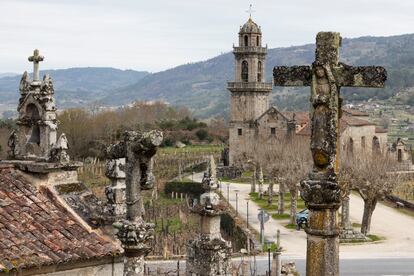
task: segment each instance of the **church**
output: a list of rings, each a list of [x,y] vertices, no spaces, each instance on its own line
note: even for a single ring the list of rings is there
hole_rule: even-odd
[[[283,135],[287,135],[295,131],[295,124],[293,119],[287,117],[275,108],[270,106],[270,94],[272,90],[272,82],[266,82],[265,77],[265,60],[267,52],[267,47],[262,47],[262,35],[261,28],[249,17],[248,21],[239,29],[239,39],[238,46],[235,46],[233,51],[235,58],[235,78],[233,82],[229,82],[227,87],[231,94],[231,110],[229,126],[229,166],[242,164],[253,155],[253,148],[252,143],[260,136],[261,138],[270,139]]]
[[[239,166],[245,164],[250,159],[254,159],[255,142],[265,143],[274,139],[296,136],[302,139],[310,139],[310,125],[309,112],[283,112],[270,105],[270,97],[272,89],[272,82],[266,82],[264,66],[268,47],[262,47],[262,32],[260,27],[249,17],[248,21],[240,27],[238,45],[234,47],[233,51],[235,58],[235,78],[233,82],[228,82],[227,88],[231,94],[231,108],[229,126],[229,166]],[[388,151],[387,138],[387,131],[370,122],[368,114],[354,109],[343,108],[340,123],[340,130],[341,136],[340,140],[341,150],[360,152],[380,152],[384,153]]]

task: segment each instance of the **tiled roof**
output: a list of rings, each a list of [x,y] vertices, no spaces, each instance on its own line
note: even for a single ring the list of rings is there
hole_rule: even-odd
[[[122,251],[110,238],[87,229],[77,218],[61,205],[57,201],[52,192],[46,188],[38,189],[24,178],[20,172],[10,167],[2,166],[0,170],[0,272],[26,269],[51,265],[95,259],[119,255]]]
[[[290,120],[294,119],[293,118],[293,114],[295,115],[295,119],[296,123],[300,124],[300,125],[308,123],[310,121],[309,116],[309,112],[300,111],[294,112],[290,111],[286,111],[281,113]]]
[[[343,114],[343,115],[340,120],[340,132],[342,132],[349,126],[365,126],[376,125],[366,120],[365,120]],[[310,123],[307,123],[301,130],[296,133],[297,135],[306,136],[310,136],[311,134],[311,128]],[[376,133],[381,133],[382,129],[378,128],[376,128]]]
[[[387,133],[388,131],[389,130],[380,127],[376,127],[375,130],[376,133]]]
[[[301,130],[296,133],[296,135],[305,136],[311,136],[311,128],[310,123],[309,123],[305,125]]]
[[[342,125],[355,126],[362,126],[375,125],[375,124],[366,120],[351,116],[346,116],[348,115],[344,114],[343,115],[341,118],[340,122]]]
[[[342,108],[343,113],[344,113],[351,116],[364,116],[368,117],[370,115],[367,113],[356,109],[346,108]]]

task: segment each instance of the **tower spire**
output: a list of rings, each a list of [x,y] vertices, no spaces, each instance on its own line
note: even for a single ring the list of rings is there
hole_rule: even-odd
[[[253,14],[255,11],[254,9],[253,11],[252,4],[250,4],[249,7],[249,9],[245,11],[249,14],[249,19],[251,19],[252,12]]]

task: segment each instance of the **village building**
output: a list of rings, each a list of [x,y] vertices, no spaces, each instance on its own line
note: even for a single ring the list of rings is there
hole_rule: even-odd
[[[239,166],[245,164],[254,157],[258,141],[262,145],[266,142],[294,135],[301,137],[310,137],[310,127],[309,112],[286,112],[280,111],[274,106],[270,106],[270,96],[272,89],[272,84],[264,79],[264,65],[268,47],[262,47],[262,35],[261,28],[250,18],[240,29],[238,46],[235,46],[233,51],[235,58],[235,80],[228,83],[228,89],[231,94],[231,107],[229,127],[229,166]],[[340,123],[340,148],[349,152],[364,152],[368,153],[377,152],[385,153],[392,149],[387,143],[387,130],[377,126],[369,120],[369,114],[360,110],[349,108],[343,108]],[[396,156],[396,160],[406,160],[408,155],[408,148],[400,145],[401,149],[395,151],[397,156],[400,151],[400,158]]]
[[[16,131],[12,132],[9,141],[9,159],[0,161],[0,237],[0,274],[15,275],[98,275],[109,276],[122,274],[123,267],[122,260],[123,249],[113,238],[103,232],[99,227],[106,216],[98,200],[78,178],[77,170],[83,163],[71,161],[67,152],[68,142],[64,133],[57,138],[58,131],[52,79],[47,74],[41,81],[39,77],[39,63],[44,59],[36,49],[34,55],[28,58],[34,65],[33,79],[31,80],[28,73],[24,72],[20,85],[20,98],[18,108],[19,115]]]
[[[233,82],[228,82],[228,89],[231,93],[231,109],[229,127],[229,166],[239,165],[244,163],[253,156],[254,152],[253,142],[257,139],[258,135],[271,139],[276,136],[283,135],[281,131],[286,131],[288,123],[288,119],[279,112],[276,108],[270,107],[270,94],[272,90],[272,83],[265,80],[265,60],[267,52],[267,47],[263,47],[262,42],[262,33],[260,27],[249,17],[248,21],[239,29],[239,39],[238,46],[235,46],[233,51],[235,58],[235,78]]]

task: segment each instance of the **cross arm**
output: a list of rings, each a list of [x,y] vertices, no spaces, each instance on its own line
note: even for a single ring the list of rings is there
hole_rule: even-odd
[[[339,65],[335,70],[335,76],[338,81],[340,86],[345,87],[363,87],[380,88],[384,87],[385,82],[387,78],[387,73],[385,67],[375,66],[351,66],[341,63]]]
[[[310,86],[312,79],[312,70],[310,66],[294,66],[290,67],[284,66],[277,66],[273,68],[274,86]]]

